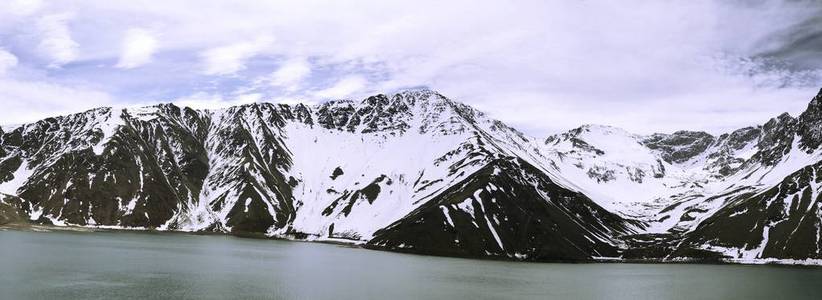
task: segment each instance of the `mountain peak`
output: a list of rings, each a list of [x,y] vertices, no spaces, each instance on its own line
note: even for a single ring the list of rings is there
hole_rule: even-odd
[[[577,133],[586,132],[596,132],[604,134],[620,134],[624,135],[633,136],[633,134],[622,128],[609,125],[595,124],[585,124],[577,128],[570,130]]]
[[[445,101],[449,101],[449,99],[445,97],[433,90],[426,88],[421,88],[417,89],[408,89],[397,92],[392,94],[391,98],[403,101],[409,105],[412,106],[422,103],[440,102]]]
[[[822,111],[822,89],[820,89],[820,91],[810,102],[806,110],[802,115],[805,115],[809,113],[817,113],[821,111]]]
[[[799,132],[802,136],[801,142],[807,151],[812,151],[818,148],[822,143],[822,116],[822,88],[818,95],[812,99],[807,108],[799,117]]]
[[[415,88],[409,88],[400,90],[395,92],[394,94],[409,95],[422,95],[439,94],[436,91],[427,87],[419,87]]]
[[[619,148],[630,148],[635,145],[639,145],[638,136],[618,127],[603,125],[591,124],[587,124],[568,131],[564,133],[553,135],[547,138],[544,143],[560,151],[566,152],[580,150],[598,155],[602,155],[610,151],[620,151]]]
[[[789,113],[785,112],[776,117],[774,117],[769,120],[764,124],[764,128],[767,130],[774,128],[781,127],[793,124],[797,120],[792,117]]]
[[[701,131],[681,131],[643,136],[612,126],[589,124],[549,137],[544,146],[475,109],[424,87],[350,100],[327,101],[317,105],[256,103],[211,110],[197,110],[169,103],[133,108],[100,108],[67,116],[48,118],[0,135],[0,190],[18,196],[25,217],[45,224],[250,233],[293,239],[347,241],[378,247],[445,254],[461,253],[482,256],[563,258],[571,250],[578,257],[645,253],[631,237],[653,232],[652,254],[667,258],[672,251],[700,249],[697,255],[720,255],[702,246],[721,245],[734,257],[756,244],[768,258],[820,259],[820,249],[791,246],[797,255],[769,254],[768,249],[786,249],[784,245],[815,245],[814,226],[820,222],[809,196],[818,194],[819,158],[794,151],[796,136],[802,137],[802,149],[818,150],[822,134],[822,91],[798,119],[784,113],[763,126],[745,128],[717,137]],[[705,230],[728,220],[742,224],[738,229],[725,225],[732,236],[714,236],[719,230]],[[685,245],[692,248],[669,248],[668,242]],[[605,244],[591,249],[597,240]],[[789,222],[772,222],[779,217]],[[550,249],[541,254],[533,250]]]

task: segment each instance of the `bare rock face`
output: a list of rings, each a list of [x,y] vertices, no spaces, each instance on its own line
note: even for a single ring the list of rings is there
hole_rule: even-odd
[[[552,183],[545,171],[550,167],[532,142],[521,133],[465,105],[450,100],[431,90],[414,90],[391,95],[376,95],[360,101],[339,100],[313,106],[297,105],[251,104],[219,110],[195,110],[168,104],[129,109],[101,108],[26,124],[2,133],[0,168],[0,189],[19,196],[19,211],[29,220],[57,225],[92,226],[259,234],[310,240],[323,239],[342,240],[395,250],[389,236],[404,239],[416,229],[392,224],[404,224],[418,217],[417,213],[444,201],[458,201],[455,189],[464,189],[464,185],[501,185],[492,198],[482,199],[488,213],[473,204],[451,209],[458,220],[469,210],[473,221],[494,220],[481,223],[485,231],[466,231],[460,235],[472,235],[486,241],[452,249],[440,248],[444,240],[429,248],[427,242],[405,241],[407,248],[438,254],[485,256],[485,252],[504,257],[527,256],[537,259],[584,259],[601,255],[614,255],[619,251],[612,233],[632,231],[639,223],[607,212],[584,195]],[[452,227],[467,229],[461,220],[453,225],[439,222],[427,224],[433,231]],[[554,243],[565,235],[574,237],[572,242]],[[527,206],[517,195],[530,194]],[[502,251],[499,245],[518,244]],[[521,209],[540,209],[524,215]],[[540,191],[533,191],[530,184],[539,184]]]
[[[0,194],[0,226],[4,225],[15,224],[23,224],[27,223],[28,219],[26,217],[24,212],[17,205],[23,204],[21,200],[20,202],[19,199],[15,199],[16,197],[3,194]]]
[[[216,110],[199,110],[167,104],[127,109],[100,108],[0,130],[0,194],[0,223],[32,222],[66,226],[98,226],[183,231],[207,231],[362,244],[369,248],[428,254],[532,260],[591,260],[596,258],[679,259],[790,259],[797,260],[822,259],[822,227],[820,159],[822,140],[822,91],[798,118],[783,114],[764,123],[715,136],[704,132],[688,131],[641,136],[611,126],[587,125],[538,141],[473,108],[426,89],[370,96],[360,101],[338,100],[312,106],[257,103]]]
[[[822,143],[822,89],[816,97],[814,97],[805,111],[799,117],[798,131],[802,137],[801,144],[804,150],[811,152],[819,148]]]
[[[701,154],[709,148],[716,140],[713,136],[705,132],[683,131],[678,131],[671,134],[655,134],[644,139],[643,142],[648,148],[655,150],[660,150],[662,153],[662,157],[666,162],[681,163],[687,161]]]

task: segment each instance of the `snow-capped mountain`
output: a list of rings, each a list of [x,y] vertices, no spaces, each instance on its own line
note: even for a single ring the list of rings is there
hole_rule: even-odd
[[[759,126],[743,128],[717,137],[703,132],[681,131],[672,134],[636,135],[608,126],[587,125],[546,139],[547,156],[556,163],[562,175],[577,184],[579,191],[609,210],[629,219],[643,220],[647,225],[641,234],[625,237],[629,249],[622,256],[626,258],[721,258],[747,262],[789,259],[818,263],[821,256],[822,241],[819,234],[822,227],[819,184],[822,178],[817,178],[815,172],[822,157],[820,133],[822,129],[822,90],[797,119],[785,113]]]
[[[489,256],[533,260],[581,260],[597,258],[637,258],[670,259],[723,257],[729,259],[819,259],[820,202],[817,175],[822,137],[822,93],[799,118],[782,115],[761,126],[742,129],[716,137],[699,131],[639,136],[614,127],[587,125],[543,140],[529,137],[474,109],[429,90],[411,90],[389,95],[376,95],[360,101],[332,101],[313,106],[259,103],[216,110],[197,110],[166,104],[140,108],[103,108],[0,129],[0,192],[4,209],[27,217],[33,222],[91,227],[223,232],[307,240],[329,240],[361,244],[370,248],[433,254],[479,257]]]

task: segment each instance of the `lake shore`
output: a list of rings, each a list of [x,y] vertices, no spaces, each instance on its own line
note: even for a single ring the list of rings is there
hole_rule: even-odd
[[[330,245],[325,243],[294,243],[277,239],[235,238],[228,235],[99,230],[15,230],[6,227],[0,234],[0,263],[5,269],[0,274],[0,289],[6,299],[235,299],[242,298],[265,299],[640,299],[817,299],[822,292],[822,269],[790,266],[763,266],[724,264],[609,263],[528,263],[486,259],[482,260],[396,253],[387,251],[367,251],[357,247]]]
[[[609,258],[605,257],[581,260],[553,259],[528,260],[502,256],[477,256],[471,257],[446,255],[416,251],[412,249],[386,249],[367,245],[361,241],[357,242],[349,240],[328,238],[322,239],[300,239],[276,236],[269,236],[259,233],[192,232],[188,231],[161,230],[146,228],[124,228],[104,226],[63,226],[16,222],[0,225],[0,231],[10,230],[38,232],[132,232],[165,234],[227,236],[241,238],[268,240],[276,240],[309,243],[319,243],[352,248],[425,256],[445,257],[497,261],[503,261],[533,263],[559,263],[580,264],[603,263],[654,264],[694,264],[717,265],[767,265],[797,267],[822,268],[822,260],[762,259],[745,260],[728,258],[724,259],[659,259],[655,258],[637,259]]]

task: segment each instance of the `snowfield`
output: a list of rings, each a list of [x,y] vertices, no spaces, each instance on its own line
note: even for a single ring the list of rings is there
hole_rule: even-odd
[[[822,154],[813,126],[822,109],[818,95],[799,118],[782,115],[760,126],[745,128],[718,136],[689,131],[643,136],[610,126],[587,125],[543,139],[530,137],[474,109],[429,90],[411,90],[389,95],[378,95],[359,101],[341,100],[315,105],[252,104],[216,110],[195,110],[167,104],[137,108],[103,108],[28,124],[2,127],[0,147],[0,193],[19,196],[18,205],[33,221],[61,226],[186,231],[253,232],[280,238],[351,243],[386,249],[453,255],[501,256],[517,259],[636,259],[625,255],[673,261],[709,257],[735,263],[819,264],[822,224],[821,178],[817,176]],[[649,245],[644,236],[664,236]],[[436,234],[420,241],[423,232]]]

